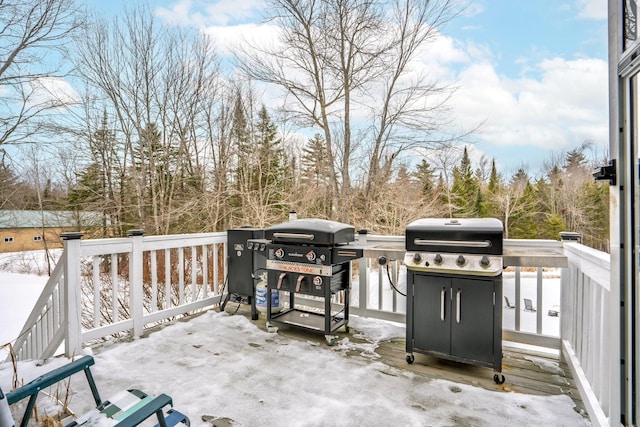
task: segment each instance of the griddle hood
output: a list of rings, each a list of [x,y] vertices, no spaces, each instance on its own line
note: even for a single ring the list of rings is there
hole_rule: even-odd
[[[310,218],[312,219],[298,219],[278,224],[265,229],[265,238],[271,240],[275,243],[291,243],[311,245],[340,245],[355,241],[355,228],[347,224],[329,220]]]

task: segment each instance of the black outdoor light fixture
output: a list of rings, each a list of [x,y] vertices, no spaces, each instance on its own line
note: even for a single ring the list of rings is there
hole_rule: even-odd
[[[610,185],[616,185],[616,159],[611,159],[607,165],[603,165],[596,168],[593,174],[594,179],[597,181],[608,180]]]

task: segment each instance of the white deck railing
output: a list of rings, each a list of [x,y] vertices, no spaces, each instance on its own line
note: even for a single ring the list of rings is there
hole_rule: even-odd
[[[64,233],[64,251],[57,266],[13,347],[18,360],[50,358],[63,344],[66,355],[78,354],[85,343],[127,332],[134,337],[140,337],[144,327],[163,320],[194,313],[219,303],[226,272],[226,260],[225,253],[226,233],[158,236],[143,237],[142,233],[133,231],[128,238],[81,240],[81,233]]]
[[[617,305],[611,301],[610,255],[579,244],[566,242],[564,248],[570,267],[562,274],[562,306],[563,320],[561,325],[562,353],[569,366],[589,413],[593,425],[600,426],[612,425],[611,420],[619,419],[620,391],[619,373],[621,357],[618,348],[619,335],[615,331],[620,312],[612,312],[611,307]]]
[[[66,233],[63,255],[14,345],[14,352],[20,360],[49,358],[63,346],[66,355],[78,354],[84,344],[126,333],[139,338],[147,325],[217,306],[225,295],[224,286],[226,275],[226,233],[216,233],[146,237],[133,231],[128,238],[81,240],[81,234]],[[548,347],[560,351],[569,364],[595,425],[606,425],[616,395],[610,372],[611,359],[619,357],[611,351],[609,330],[612,315],[609,311],[609,256],[576,243],[533,240],[505,240],[505,262],[509,267],[503,276],[504,292],[516,307],[504,309],[503,340]],[[404,252],[404,236],[360,235],[358,243],[367,245],[364,258],[354,262],[351,298],[351,312],[356,315],[405,323],[405,297],[400,294],[406,287],[403,260]],[[523,302],[529,296],[537,307],[536,312],[525,312]],[[556,310],[555,297],[559,308],[559,316],[551,318],[549,310]]]

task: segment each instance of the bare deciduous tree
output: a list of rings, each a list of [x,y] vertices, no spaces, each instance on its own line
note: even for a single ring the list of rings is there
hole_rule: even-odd
[[[218,70],[217,58],[207,38],[190,30],[159,26],[149,8],[140,6],[127,11],[123,21],[115,20],[111,22],[97,19],[94,25],[87,27],[78,41],[77,68],[94,94],[91,116],[102,115],[105,110],[113,120],[113,139],[123,146],[119,152],[121,173],[120,194],[126,194],[128,199],[121,202],[128,222],[135,227],[142,227],[152,233],[169,233],[179,223],[183,231],[189,231],[190,219],[200,214],[191,200],[200,198],[205,190],[207,166],[203,154],[212,146],[204,143],[212,133],[206,125],[210,122],[210,102],[216,91]],[[90,139],[97,129],[90,129],[86,138]]]
[[[42,122],[37,120],[47,112],[65,105],[69,100],[55,90],[55,85],[61,83],[63,78],[69,70],[64,67],[68,38],[81,24],[76,3],[72,0],[2,0],[0,4],[0,93],[0,145],[29,141],[41,131]]]
[[[457,15],[459,2],[448,0],[425,1],[413,0],[385,2],[374,0],[339,0],[302,2],[291,0],[271,0],[269,10],[280,31],[279,44],[275,46],[253,45],[244,49],[238,56],[245,72],[252,78],[279,86],[287,96],[285,107],[295,114],[301,125],[322,129],[327,156],[334,169],[332,177],[334,217],[344,221],[351,186],[354,155],[358,155],[366,167],[364,198],[373,198],[377,184],[387,179],[400,155],[413,147],[427,145],[434,140],[433,133],[443,124],[441,110],[451,89],[428,82],[424,75],[415,74],[411,66],[428,42],[436,37],[438,28]]]

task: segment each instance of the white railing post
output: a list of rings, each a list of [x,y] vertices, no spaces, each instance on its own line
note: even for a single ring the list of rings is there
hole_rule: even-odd
[[[543,310],[543,274],[542,267],[537,267],[536,270],[536,304],[537,308],[536,317],[536,332],[538,335],[542,334]]]
[[[143,290],[143,242],[144,230],[128,230],[127,235],[132,239],[132,245],[129,263],[129,281],[130,303],[130,311],[133,322],[133,330],[132,332],[133,338],[139,338],[143,332],[144,322],[143,317],[144,313],[143,306],[143,299],[144,295]]]
[[[368,305],[368,288],[369,284],[368,269],[369,260],[364,257],[358,260],[359,268],[359,278],[358,301],[358,307],[363,310],[366,310]],[[363,247],[367,245],[368,229],[363,229],[358,231],[358,235],[357,240],[359,245]]]
[[[619,307],[612,300],[612,290],[616,289],[615,283],[611,283],[611,268],[610,255],[582,245],[575,241],[563,242],[564,250],[569,262],[565,280],[563,270],[561,321],[562,355],[570,369],[580,394],[594,426],[604,426],[617,425],[620,390],[620,378],[616,373],[620,368],[620,359],[618,343],[619,335],[610,333],[618,323],[617,315]]]
[[[521,314],[520,310],[521,306],[521,267],[516,265],[515,270],[515,330],[520,332],[521,328]]]
[[[64,311],[66,320],[65,329],[65,356],[70,357],[79,355],[82,347],[82,311],[81,288],[81,265],[80,261],[81,251],[81,239],[84,233],[78,232],[61,233],[64,246],[64,289],[63,293],[64,297]]]

